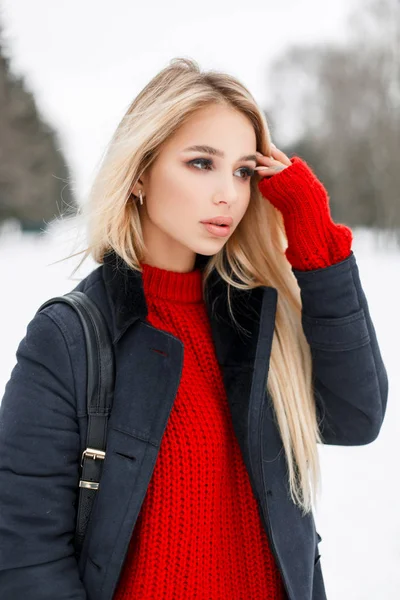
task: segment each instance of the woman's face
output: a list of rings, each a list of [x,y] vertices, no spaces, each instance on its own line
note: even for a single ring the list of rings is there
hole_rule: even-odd
[[[144,262],[170,270],[185,272],[193,269],[197,253],[210,256],[220,251],[238,225],[246,211],[250,198],[250,181],[257,163],[255,155],[256,149],[256,136],[250,121],[235,109],[212,105],[198,111],[162,146],[160,154],[143,175],[133,190],[136,196],[142,190],[144,201],[143,206],[138,205],[147,253]],[[210,232],[201,222],[218,216],[231,217],[233,221],[228,234],[222,237]],[[209,146],[219,153],[213,154],[204,150],[187,150],[194,145]]]

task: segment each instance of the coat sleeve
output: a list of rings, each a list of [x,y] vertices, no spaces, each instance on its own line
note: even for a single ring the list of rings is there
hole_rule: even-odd
[[[328,267],[309,271],[292,270],[299,284],[302,302],[302,321],[303,329],[311,350],[317,416],[323,443],[337,445],[363,445],[374,441],[378,436],[385,415],[388,393],[388,381],[376,334],[360,279],[355,256],[353,252],[344,260]]]
[[[2,600],[86,600],[86,592],[80,579],[73,547],[79,474],[79,429],[74,398],[74,381],[70,357],[61,321],[55,317],[54,305],[37,313],[28,325],[26,335],[19,345],[16,354],[17,362],[12,371],[0,407],[0,596]]]

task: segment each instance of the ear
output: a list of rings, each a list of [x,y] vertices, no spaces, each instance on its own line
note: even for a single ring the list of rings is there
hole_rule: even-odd
[[[145,188],[147,180],[146,175],[143,173],[133,186],[129,192],[137,197],[139,197],[139,190],[142,190],[143,195],[145,195]]]

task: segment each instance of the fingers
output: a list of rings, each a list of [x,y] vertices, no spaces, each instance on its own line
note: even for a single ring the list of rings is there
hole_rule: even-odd
[[[275,145],[271,144],[271,156],[269,157],[264,155],[257,151],[256,153],[259,161],[261,165],[265,165],[270,166],[275,164],[274,161],[279,161],[285,165],[290,166],[292,162],[290,160],[284,152],[278,149]]]
[[[272,157],[289,166],[291,165],[291,161],[290,160],[284,152],[278,149],[275,145],[271,143],[271,153]]]
[[[273,156],[269,157],[257,151],[256,153],[258,161],[259,161],[261,165],[265,165],[269,166],[272,164],[273,164],[274,159]]]
[[[274,174],[275,173],[281,171],[291,164],[289,160],[289,165],[285,164],[276,158],[263,155],[257,152],[258,164],[255,169],[261,177]]]
[[[265,175],[272,174],[279,172],[287,168],[288,165],[284,165],[281,163],[276,162],[278,163],[275,164],[270,166],[263,166],[255,167],[255,169],[261,177]]]

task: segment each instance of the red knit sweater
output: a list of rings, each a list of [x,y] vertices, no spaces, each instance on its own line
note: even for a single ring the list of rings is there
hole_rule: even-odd
[[[155,467],[133,534],[114,599],[120,600],[150,599],[245,600],[280,600],[286,598],[278,571],[260,518],[256,501],[233,427],[220,368],[217,362],[201,288],[202,276],[200,270],[178,273],[143,264],[143,280],[148,309],[148,321],[153,325],[178,337],[184,344],[183,370],[179,387],[161,444]]]
[[[288,244],[285,255],[294,269],[305,271],[328,267],[345,259],[350,255],[353,238],[352,230],[344,224],[337,224],[332,220],[330,208],[330,199],[327,190],[308,164],[298,156],[293,156],[290,160],[292,164],[269,177],[264,177],[258,182],[258,187],[263,196],[276,208],[282,213]]]

